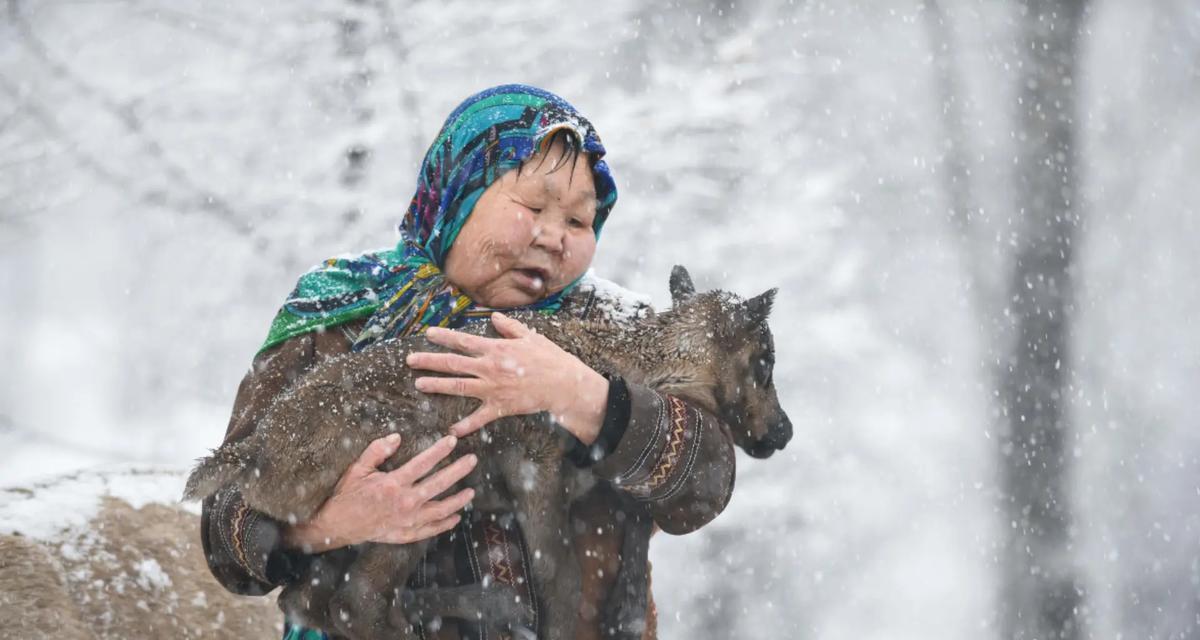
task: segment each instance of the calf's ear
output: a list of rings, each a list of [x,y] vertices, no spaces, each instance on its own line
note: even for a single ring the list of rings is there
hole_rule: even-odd
[[[778,289],[772,288],[744,302],[743,307],[747,324],[751,326],[762,324],[767,318],[771,311],[774,299]]]
[[[672,298],[673,305],[677,305],[686,300],[695,294],[695,288],[689,273],[686,268],[681,265],[675,265],[672,270],[669,281],[669,287]]]

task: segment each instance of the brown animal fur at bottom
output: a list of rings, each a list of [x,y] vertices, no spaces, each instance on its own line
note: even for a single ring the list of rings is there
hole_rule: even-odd
[[[229,485],[238,488],[250,506],[280,520],[307,521],[330,495],[338,479],[370,441],[396,430],[404,435],[400,448],[381,468],[392,470],[441,437],[443,429],[478,407],[476,399],[419,394],[411,384],[416,375],[403,362],[409,351],[443,351],[419,337],[387,341],[322,363],[272,406],[251,437],[223,445],[199,464],[188,483],[187,498],[203,498]],[[671,281],[674,306],[669,311],[627,324],[535,315],[515,316],[601,373],[615,374],[692,402],[736,426],[734,440],[753,454],[782,447],[791,431],[770,379],[772,340],[766,322],[775,290],[745,301],[722,290],[696,294],[685,270],[677,266]],[[579,567],[574,555],[568,521],[570,470],[563,461],[566,440],[544,415],[501,418],[481,434],[461,440],[459,453],[478,453],[480,462],[463,484],[476,488],[477,506],[516,513],[531,553],[532,573],[543,615],[539,638],[573,639],[579,590]],[[309,624],[355,638],[413,637],[400,595],[406,580],[426,551],[427,541],[406,545],[363,545],[341,584],[320,583],[296,596]],[[463,330],[494,335],[489,324],[475,324]]]

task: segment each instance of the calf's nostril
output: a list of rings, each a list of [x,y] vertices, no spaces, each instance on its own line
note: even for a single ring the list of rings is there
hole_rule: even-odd
[[[769,429],[766,440],[777,448],[781,450],[785,447],[792,437],[793,434],[791,422],[785,418],[784,422],[778,423]]]

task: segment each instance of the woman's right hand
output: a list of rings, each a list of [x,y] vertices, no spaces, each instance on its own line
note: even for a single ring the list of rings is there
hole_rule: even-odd
[[[425,475],[452,452],[457,442],[455,436],[446,436],[393,471],[384,472],[377,469],[400,445],[400,434],[392,434],[371,442],[358,460],[349,467],[337,483],[333,494],[309,521],[287,527],[284,533],[284,546],[315,553],[364,542],[402,544],[433,537],[454,527],[461,517],[456,513],[474,498],[474,490],[466,489],[441,500],[433,500],[467,475],[476,465],[476,455],[466,455],[423,479]]]

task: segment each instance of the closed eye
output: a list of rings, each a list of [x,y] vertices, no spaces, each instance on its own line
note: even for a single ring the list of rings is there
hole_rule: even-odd
[[[528,210],[536,215],[541,213],[544,209],[541,207],[537,207],[526,204],[523,198],[511,196],[508,197],[510,201]]]

